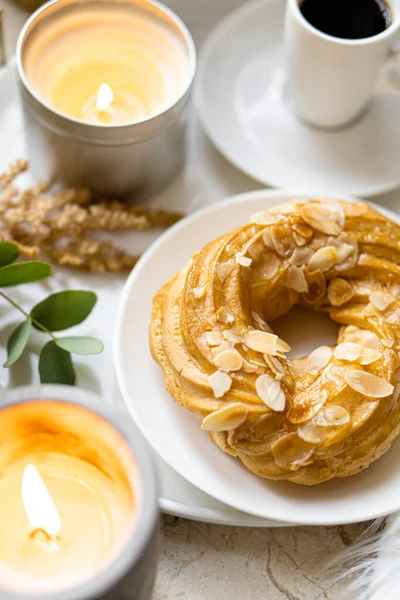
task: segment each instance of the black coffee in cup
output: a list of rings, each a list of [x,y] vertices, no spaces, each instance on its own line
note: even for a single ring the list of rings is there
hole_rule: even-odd
[[[324,33],[338,38],[347,39],[359,39],[371,37],[381,33],[390,26],[392,18],[389,5],[383,0],[303,0],[300,4],[300,8],[301,12],[307,21],[317,29]]]

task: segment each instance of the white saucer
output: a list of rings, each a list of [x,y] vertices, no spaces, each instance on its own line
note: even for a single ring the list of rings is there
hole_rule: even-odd
[[[289,483],[264,480],[251,473],[239,461],[224,453],[211,442],[195,417],[172,401],[167,392],[161,371],[151,358],[148,341],[148,334],[152,297],[159,287],[179,270],[193,254],[211,239],[247,221],[251,214],[274,204],[297,197],[307,197],[303,192],[264,191],[236,196],[225,202],[206,208],[186,218],[160,237],[145,254],[129,277],[122,296],[117,319],[114,350],[117,378],[127,406],[135,421],[158,454],[177,472],[194,486],[220,501],[237,509],[262,518],[298,524],[329,525],[368,520],[400,510],[400,463],[398,459],[400,439],[384,457],[357,476],[334,480],[318,486],[308,487]],[[298,351],[309,352],[310,338]],[[399,217],[384,211],[399,222]]]
[[[372,196],[397,187],[400,183],[400,100],[394,95],[380,95],[376,97],[370,109],[349,128],[330,132],[314,129],[305,125],[291,113],[285,91],[285,75],[283,65],[283,25],[285,2],[281,0],[263,0],[245,4],[217,26],[204,45],[199,64],[195,99],[202,124],[209,137],[222,154],[240,169],[264,184],[293,189],[297,187],[321,191],[334,190],[339,193],[361,196]]]

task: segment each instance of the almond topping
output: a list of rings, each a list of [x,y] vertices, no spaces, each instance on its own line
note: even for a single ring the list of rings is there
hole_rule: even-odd
[[[308,243],[308,239],[302,236],[295,231],[293,231],[293,238],[297,246],[301,247],[306,245]]]
[[[314,202],[311,202],[301,207],[300,212],[303,219],[307,224],[321,232],[330,235],[338,235],[343,229],[345,220],[345,216],[342,208],[338,205]]]
[[[368,365],[373,363],[380,359],[382,356],[382,354],[370,348],[363,348],[358,362],[362,365]]]
[[[370,348],[374,350],[380,350],[381,344],[379,338],[372,332],[368,330],[360,329],[355,326],[348,326],[345,331],[345,335],[346,341],[350,341],[361,345],[366,348]]]
[[[288,269],[287,274],[287,278],[286,283],[287,287],[296,291],[299,293],[308,292],[308,284],[303,271],[298,266],[292,265]]]
[[[233,323],[235,319],[233,314],[229,309],[228,307],[223,306],[218,309],[216,314],[218,320],[224,323]]]
[[[279,381],[277,381],[269,375],[260,375],[256,381],[256,389],[258,397],[270,408],[276,412],[280,412],[284,410],[286,402],[286,398]]]
[[[214,364],[220,369],[227,371],[236,371],[240,370],[243,364],[243,360],[241,356],[237,350],[233,349],[229,349],[223,351],[216,356],[214,360]]]
[[[345,373],[345,381],[352,389],[359,393],[371,398],[384,398],[390,396],[393,392],[394,388],[393,385],[388,382],[384,379],[376,375],[359,370],[350,370]]]
[[[336,249],[337,253],[337,264],[343,263],[352,253],[353,251],[353,246],[349,244],[345,243],[341,243]]]
[[[329,301],[332,306],[340,306],[351,300],[354,294],[352,285],[345,280],[341,278],[336,278],[331,280],[329,284],[327,293]]]
[[[249,267],[252,263],[252,259],[244,256],[240,254],[236,256],[236,260],[237,264],[238,264],[245,267]]]
[[[359,357],[362,350],[362,347],[357,344],[350,342],[345,342],[340,344],[336,347],[334,351],[334,355],[337,359],[352,362],[356,361]]]
[[[277,223],[280,219],[279,217],[275,216],[270,213],[266,211],[261,211],[256,213],[251,216],[251,222],[262,225],[268,225]]]
[[[389,293],[379,291],[373,291],[369,297],[369,301],[380,311],[384,311],[397,299]]]
[[[290,352],[291,348],[286,342],[279,338],[278,337],[277,344],[277,351],[281,353],[285,353]]]
[[[314,370],[319,370],[323,368],[328,364],[331,359],[333,354],[332,349],[328,346],[321,346],[313,351],[309,356],[308,361],[310,367]]]
[[[396,309],[389,317],[387,317],[386,321],[392,324],[399,324],[400,322],[400,309]]]
[[[239,343],[242,341],[240,337],[235,333],[231,330],[226,330],[222,331],[222,337],[227,341],[234,344]]]
[[[297,210],[296,201],[292,201],[290,202],[285,202],[278,205],[274,206],[269,209],[269,212],[274,215],[280,215],[291,214]],[[303,200],[298,201],[303,203]]]
[[[309,239],[313,236],[314,231],[313,228],[306,224],[307,223],[297,222],[299,223],[294,223],[292,226],[293,231],[297,233],[299,235],[304,238]]]
[[[258,366],[255,365],[244,359],[243,360],[243,364],[242,369],[244,373],[254,373],[258,371]]]
[[[213,412],[203,419],[201,427],[203,430],[210,431],[229,431],[238,427],[244,423],[247,417],[248,411],[247,407],[241,403],[233,403],[221,408],[218,410]]]
[[[290,433],[283,436],[271,445],[271,450],[274,456],[276,464],[280,466],[290,466],[295,467],[300,466],[308,461],[311,457],[314,451],[314,447],[310,443],[303,440],[295,433]]]
[[[225,393],[229,391],[232,384],[232,380],[230,376],[226,373],[220,371],[216,371],[211,375],[207,378],[209,384],[213,391],[215,397],[218,398],[223,397]]]
[[[244,337],[245,344],[254,351],[263,353],[268,354],[276,355],[278,338],[275,334],[273,334],[256,330],[251,330],[246,333]]]
[[[263,240],[265,245],[270,248],[270,249],[275,250],[271,235],[271,231],[270,228],[266,228],[263,233]]]
[[[323,442],[326,438],[328,433],[326,427],[321,426],[313,422],[308,422],[298,428],[297,433],[298,436],[305,441],[313,444],[317,444]]]
[[[212,331],[210,332],[206,332],[205,335],[206,343],[210,346],[217,346],[221,344],[222,340],[220,333],[216,331]]]
[[[329,271],[337,262],[337,252],[335,247],[331,246],[325,246],[316,251],[310,259],[308,263],[308,268],[311,272],[319,270],[323,272]]]
[[[312,249],[307,247],[308,248],[296,248],[289,259],[289,263],[298,266],[302,266],[308,263],[308,262],[313,255],[314,254]]]
[[[203,287],[195,287],[197,288],[193,288],[193,294],[195,297],[195,298],[199,299],[203,297],[205,292],[205,288]]]
[[[219,279],[223,284],[227,277],[232,271],[234,267],[234,263],[229,261],[219,265],[217,269],[217,274]]]
[[[278,358],[265,354],[264,359],[266,363],[274,374],[275,375],[275,379],[279,381],[284,377],[285,373],[284,367],[281,363]]]
[[[345,424],[350,421],[350,415],[348,411],[344,407],[337,405],[326,405],[321,408],[316,417],[315,420],[316,423],[321,426],[340,426]]]

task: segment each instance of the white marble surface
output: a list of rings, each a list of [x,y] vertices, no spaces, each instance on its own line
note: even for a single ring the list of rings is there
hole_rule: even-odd
[[[333,600],[339,597],[340,586],[333,584],[330,571],[324,571],[324,565],[349,543],[354,535],[354,527],[324,528],[253,529],[210,525],[188,521],[174,517],[164,516],[162,523],[162,536],[159,569],[155,595],[155,600],[173,600],[181,598],[188,600],[281,600]],[[197,147],[186,176],[185,194],[189,194],[192,208],[205,202],[211,202],[230,194],[259,188],[258,184],[244,176],[231,166],[214,150],[201,133],[197,130]],[[187,23],[199,45],[213,25],[228,12],[240,4],[243,0],[170,0],[165,2],[179,13]],[[4,10],[4,29],[7,57],[13,54],[18,33],[27,15],[16,8],[10,0],[0,0],[0,5]],[[385,196],[384,203],[394,209],[397,203],[397,193]],[[207,185],[205,190],[202,185],[207,171]]]

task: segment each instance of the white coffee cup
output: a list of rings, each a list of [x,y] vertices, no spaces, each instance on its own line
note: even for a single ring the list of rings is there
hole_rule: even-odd
[[[372,37],[351,40],[334,37],[321,32],[308,22],[300,11],[301,0],[287,0],[285,24],[285,47],[289,97],[294,111],[305,121],[315,126],[329,128],[339,127],[349,123],[359,115],[371,100],[383,69],[388,75],[388,69],[393,70],[393,59],[391,49],[396,40],[400,27],[400,0],[391,0],[389,4],[392,15],[391,24],[386,30]]]

